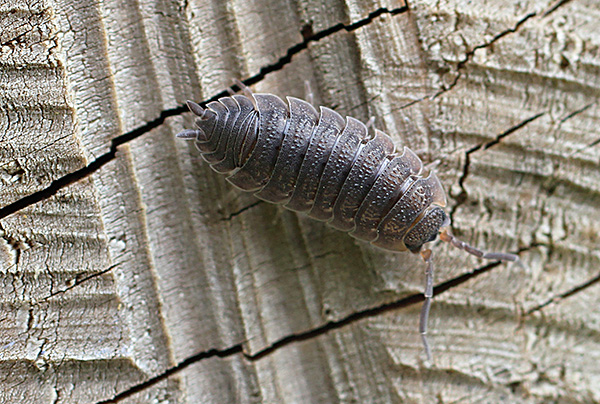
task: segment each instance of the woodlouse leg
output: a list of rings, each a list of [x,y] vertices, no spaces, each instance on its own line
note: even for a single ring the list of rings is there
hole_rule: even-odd
[[[305,93],[306,101],[312,105],[314,105],[314,93],[312,90],[309,80],[305,80],[304,82],[305,88]]]
[[[424,295],[425,299],[421,310],[420,319],[419,330],[426,355],[428,361],[431,361],[431,350],[427,338],[427,325],[433,294],[434,269],[432,257],[432,252],[430,249],[421,250],[421,255],[426,264],[425,281],[425,288]]]
[[[433,172],[441,162],[441,160],[437,159],[426,165],[423,168],[425,172]]]
[[[487,252],[476,248],[458,239],[454,236],[449,233],[445,230],[440,232],[440,239],[445,242],[449,243],[453,246],[460,249],[465,251],[470,254],[480,258],[491,260],[508,261],[514,262],[519,260],[518,256],[514,254],[497,252]]]
[[[232,86],[228,87],[226,90],[230,97],[231,96],[240,93],[249,97],[250,96],[246,93],[252,91],[244,84],[238,79],[233,79],[233,83]]]
[[[238,79],[234,79],[234,85],[235,85],[239,88],[243,95],[244,95],[247,97],[252,99],[253,98],[253,94],[252,90],[248,87],[242,82]]]
[[[377,131],[374,126],[375,120],[375,116],[371,116],[367,122],[365,123],[368,133],[369,136],[364,139],[363,140],[364,144],[376,138],[377,136]],[[395,149],[394,147],[394,151],[395,153]]]

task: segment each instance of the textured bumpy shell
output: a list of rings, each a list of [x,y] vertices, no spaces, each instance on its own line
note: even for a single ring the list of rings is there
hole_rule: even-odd
[[[334,228],[348,232],[355,237],[392,251],[419,251],[424,243],[433,240],[448,220],[442,208],[446,203],[445,193],[434,172],[423,167],[421,160],[406,146],[401,154],[394,153],[394,144],[389,136],[378,130],[370,132],[366,125],[351,117],[345,119],[333,110],[322,106],[318,112],[311,104],[297,98],[287,97],[287,104],[273,94],[253,94],[252,99],[242,95],[222,98],[207,105],[207,109],[191,108],[199,116],[196,120],[197,129],[185,131],[184,137],[194,137],[203,157],[215,171],[227,175],[227,180],[242,190],[255,193],[257,197],[269,202],[280,204],[289,209],[305,213],[318,220],[326,221]]]

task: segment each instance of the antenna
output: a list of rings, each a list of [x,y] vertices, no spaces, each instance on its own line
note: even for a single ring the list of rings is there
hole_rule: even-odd
[[[441,240],[450,244],[453,246],[479,258],[491,260],[508,261],[514,262],[519,260],[519,257],[517,255],[508,253],[492,252],[487,252],[476,248],[458,239],[454,236],[445,230],[442,230],[439,234]]]

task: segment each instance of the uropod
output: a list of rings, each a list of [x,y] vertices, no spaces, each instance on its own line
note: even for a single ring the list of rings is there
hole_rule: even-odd
[[[176,137],[194,140],[204,159],[215,171],[224,175],[231,184],[264,200],[307,215],[378,247],[395,252],[409,251],[421,255],[426,264],[424,302],[421,312],[419,329],[427,358],[431,357],[426,331],[433,290],[434,269],[431,250],[422,247],[439,235],[441,240],[480,258],[504,261],[517,261],[517,255],[482,251],[454,237],[447,228],[451,223],[443,208],[446,204],[446,194],[434,170],[435,164],[424,166],[419,157],[406,146],[399,154],[388,135],[352,117],[345,118],[328,107],[313,108],[313,103],[286,96],[287,103],[272,94],[254,94],[238,80],[236,85],[243,90],[243,94],[236,94],[208,103],[205,108],[191,101],[186,102],[189,108],[196,116],[194,129],[183,130]]]

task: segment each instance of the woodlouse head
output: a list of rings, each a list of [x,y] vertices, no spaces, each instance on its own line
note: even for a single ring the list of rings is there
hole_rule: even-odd
[[[433,170],[438,163],[437,161],[425,167],[425,174],[429,171],[428,176],[416,182],[411,198],[407,203],[416,209],[420,206],[426,206],[422,213],[416,218],[413,226],[405,234],[403,240],[404,246],[410,251],[417,254],[422,248],[424,244],[435,240],[440,232],[441,228],[449,225],[450,221],[443,209],[447,203],[446,194],[441,183]]]
[[[425,213],[419,222],[408,231],[403,240],[406,247],[413,253],[418,253],[424,244],[435,240],[440,232],[441,228],[449,225],[450,221],[448,217],[442,208],[433,204]]]

